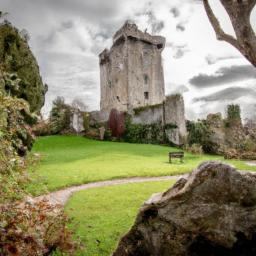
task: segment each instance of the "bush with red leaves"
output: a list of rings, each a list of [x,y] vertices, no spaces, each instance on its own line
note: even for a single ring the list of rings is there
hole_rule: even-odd
[[[112,109],[109,116],[108,124],[111,131],[113,137],[119,138],[124,134],[125,128],[125,113],[123,112],[119,112],[118,110],[114,109]]]

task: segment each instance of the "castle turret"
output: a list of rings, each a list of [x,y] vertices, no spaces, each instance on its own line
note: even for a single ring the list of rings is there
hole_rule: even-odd
[[[160,36],[153,36],[145,32],[140,31],[136,25],[132,23],[126,22],[121,29],[117,31],[113,38],[113,45],[110,50],[105,49],[99,56],[100,60],[101,97],[101,110],[105,111],[109,111],[113,108],[122,111],[127,111],[131,109],[148,105],[153,105],[162,103],[165,99],[164,84],[164,78],[161,53],[165,46],[165,38]]]

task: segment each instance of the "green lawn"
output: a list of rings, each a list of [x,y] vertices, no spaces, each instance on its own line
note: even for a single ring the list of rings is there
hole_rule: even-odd
[[[151,194],[163,191],[170,187],[174,183],[169,181],[165,181],[163,182],[152,182],[122,185],[92,189],[75,193],[69,201],[65,209],[67,213],[72,219],[70,227],[74,231],[74,235],[79,237],[85,245],[85,251],[79,253],[76,255],[97,256],[109,256],[111,252],[115,249],[117,243],[120,237],[126,233],[133,224],[139,208],[145,200],[149,198]]]
[[[38,178],[28,186],[28,191],[34,194],[44,193],[43,184],[50,192],[68,186],[97,181],[138,176],[159,176],[180,174],[189,172],[203,161],[210,160],[222,160],[223,158],[219,156],[185,154],[185,160],[183,164],[179,163],[179,159],[175,164],[168,164],[168,152],[177,150],[178,149],[163,146],[144,144],[136,144],[100,141],[92,140],[77,136],[51,136],[38,138],[33,148],[33,153],[40,153],[42,158],[40,164],[33,170],[31,170],[32,175]],[[247,169],[256,170],[256,167],[251,167],[247,166],[241,161],[228,161],[240,169]]]

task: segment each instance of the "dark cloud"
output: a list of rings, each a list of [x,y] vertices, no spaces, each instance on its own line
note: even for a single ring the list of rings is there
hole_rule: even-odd
[[[156,21],[152,23],[152,33],[155,34],[160,33],[164,27],[164,22],[162,21]]]
[[[180,32],[184,32],[186,28],[185,27],[184,23],[182,22],[178,23],[176,26],[176,30]]]
[[[195,98],[193,101],[196,102],[203,101],[207,102],[218,101],[231,101],[236,100],[242,97],[256,97],[256,91],[252,89],[248,88],[236,87],[232,87],[225,89],[215,93],[202,97]]]
[[[246,80],[251,79],[256,79],[256,70],[253,66],[249,65],[241,65],[243,66],[238,66],[224,67],[219,69],[215,74],[211,75],[204,74],[200,74],[194,77],[189,80],[190,84],[191,84],[197,87],[209,87],[233,82]]]
[[[70,29],[74,27],[74,22],[70,20],[68,21],[66,21],[62,22],[62,27],[66,29]]]
[[[180,16],[180,12],[178,8],[174,7],[173,6],[170,10],[170,11],[174,18],[176,18]]]

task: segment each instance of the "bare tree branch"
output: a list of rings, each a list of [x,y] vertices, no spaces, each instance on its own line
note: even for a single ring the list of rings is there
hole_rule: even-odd
[[[239,50],[241,50],[240,49],[239,45],[237,41],[234,37],[230,35],[225,33],[223,29],[222,29],[218,20],[214,14],[212,10],[208,1],[209,0],[203,0],[204,5],[207,15],[216,34],[217,39],[223,41],[225,41],[229,43]]]
[[[250,22],[250,16],[252,11],[256,4],[256,0],[219,0],[225,9],[229,17],[236,35],[236,38],[224,32],[209,3],[209,0],[203,0],[204,7],[210,22],[216,34],[218,40],[226,41],[240,51],[248,61],[252,63],[252,65],[256,67],[256,36],[254,31]]]

